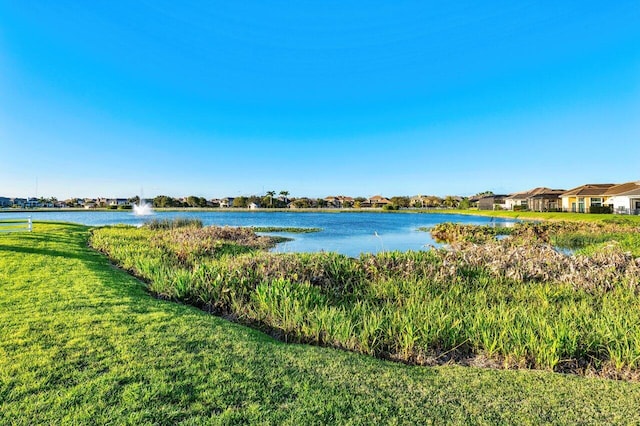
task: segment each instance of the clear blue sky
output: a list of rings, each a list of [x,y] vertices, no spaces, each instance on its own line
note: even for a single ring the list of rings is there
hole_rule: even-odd
[[[134,196],[143,187],[146,196],[169,195],[229,196],[287,190],[294,196],[358,195],[471,194],[482,191],[511,192],[541,186],[568,188],[589,182],[621,182],[640,179],[640,1],[438,1],[126,1],[0,0],[0,196],[34,196],[37,183],[38,196]]]

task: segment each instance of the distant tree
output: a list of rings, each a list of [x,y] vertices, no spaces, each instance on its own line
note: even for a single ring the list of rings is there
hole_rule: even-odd
[[[234,198],[232,206],[238,208],[245,208],[247,207],[249,203],[247,197],[241,196]]]
[[[452,196],[447,196],[444,201],[443,204],[447,207],[452,208],[457,207],[458,203],[458,201]]]
[[[400,208],[404,208],[409,207],[411,202],[410,197],[404,196],[395,196],[390,199],[392,205]]]
[[[459,202],[458,207],[460,209],[469,209],[470,207],[470,203],[469,199],[465,197]]]
[[[289,191],[283,190],[278,194],[284,199],[282,200],[286,203],[288,200]]]
[[[429,196],[425,198],[425,206],[430,207],[438,207],[442,205],[443,205],[443,201],[444,200],[439,197],[435,196]]]
[[[364,197],[360,197],[360,196],[354,198],[354,202],[353,207],[357,208],[361,208],[362,203],[366,201],[366,198]]]
[[[69,207],[77,207],[79,204],[79,199],[77,198],[69,198],[71,199],[67,199],[63,202]]]
[[[154,198],[152,203],[154,207],[162,208],[169,207],[181,207],[184,205],[180,201],[172,197],[163,195],[159,195]]]
[[[154,198],[152,203],[154,207],[158,208],[162,208],[167,207],[169,203],[168,202],[169,197],[162,195],[161,195],[154,197]]]
[[[255,205],[262,206],[267,204],[262,202],[263,198],[255,195],[251,195],[253,196],[248,197],[247,202],[247,207],[252,203],[257,204]]]
[[[139,204],[140,200],[140,197],[136,195],[136,196],[126,199],[129,204]]]
[[[327,207],[328,204],[326,200],[322,198],[317,198],[316,203],[316,204],[319,208],[323,208]]]
[[[186,203],[188,207],[199,207],[200,202],[199,201],[199,197],[191,195],[192,196],[188,196],[186,200]]]
[[[488,196],[494,195],[493,191],[487,190],[489,191],[480,192],[474,195],[477,197]]]
[[[307,198],[300,198],[293,201],[292,202],[293,206],[297,208],[307,208],[311,207],[311,204],[309,199]]]

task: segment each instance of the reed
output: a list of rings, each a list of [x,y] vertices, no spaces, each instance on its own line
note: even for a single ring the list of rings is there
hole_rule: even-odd
[[[624,250],[623,244],[608,242],[576,256],[561,255],[549,244],[557,233],[577,231],[572,225],[567,229],[530,224],[512,230],[510,237],[500,241],[478,235],[492,235],[490,230],[449,230],[456,238],[449,248],[418,252],[389,252],[352,258],[333,253],[275,254],[263,250],[271,243],[247,228],[180,228],[162,229],[114,227],[94,229],[90,244],[109,255],[113,261],[145,280],[156,295],[197,305],[211,312],[266,330],[283,340],[333,346],[395,360],[427,365],[457,362],[505,367],[535,368],[558,371],[593,372],[613,377],[638,378],[640,365],[640,260]],[[627,230],[628,244],[638,244],[636,231]],[[607,230],[627,224],[603,224]]]

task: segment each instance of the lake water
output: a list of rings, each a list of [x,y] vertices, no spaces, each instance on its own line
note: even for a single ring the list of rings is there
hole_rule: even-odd
[[[355,257],[364,252],[424,250],[437,245],[428,232],[418,231],[422,227],[430,227],[443,222],[452,222],[477,225],[496,224],[508,226],[517,222],[513,220],[464,215],[405,213],[364,213],[291,212],[183,211],[157,212],[152,216],[139,217],[128,211],[53,211],[55,212],[3,213],[0,218],[24,218],[30,215],[33,220],[63,221],[92,225],[126,224],[138,226],[151,219],[170,219],[179,217],[198,218],[206,225],[298,227],[323,228],[321,232],[305,234],[275,233],[270,235],[283,235],[294,240],[279,244],[273,251],[278,252],[305,252],[332,251]]]

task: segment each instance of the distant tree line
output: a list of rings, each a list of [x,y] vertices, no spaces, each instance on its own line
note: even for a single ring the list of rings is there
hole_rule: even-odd
[[[341,202],[340,206],[344,208],[381,207],[387,210],[395,210],[407,208],[442,208],[465,209],[475,206],[472,203],[480,197],[494,194],[490,191],[484,191],[470,198],[454,196],[439,197],[435,196],[394,196],[388,199],[383,203],[359,196],[354,198],[346,197]],[[278,192],[271,190],[262,195],[241,196],[227,199],[231,202],[230,207],[239,208],[247,208],[253,205],[262,208],[267,208],[281,209],[290,207],[297,208],[318,208],[335,207],[329,200],[323,198],[295,197],[289,198],[289,192],[285,190]],[[154,208],[195,208],[220,207],[220,200],[208,200],[203,197],[192,195],[182,198],[177,198],[165,195],[159,195],[150,200]],[[89,201],[76,198],[70,198],[63,202],[68,207],[81,207]],[[42,197],[38,200],[41,206],[53,206],[58,204],[58,200],[54,197],[46,198]],[[140,198],[136,196],[127,199],[128,205],[118,205],[117,208],[130,208],[132,204],[139,204]],[[106,204],[105,199],[92,200],[96,207],[105,208],[116,208],[116,206]]]
[[[180,207],[208,207],[209,204],[205,197],[190,196],[182,200],[168,196],[161,195],[154,197],[154,198],[152,203],[153,207],[161,208]]]

